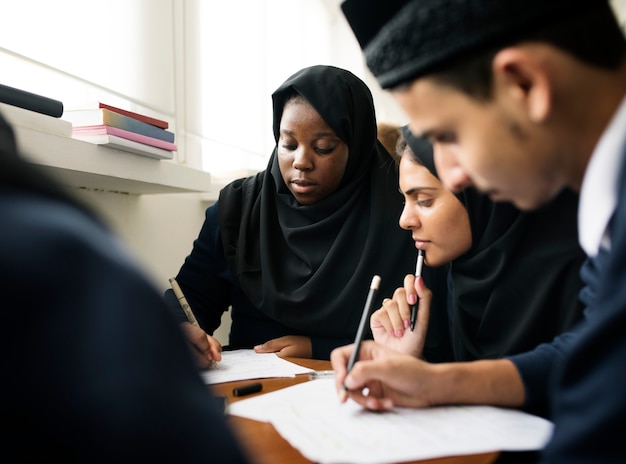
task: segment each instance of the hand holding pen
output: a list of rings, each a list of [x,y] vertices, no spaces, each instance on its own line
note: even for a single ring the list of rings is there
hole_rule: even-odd
[[[204,368],[216,367],[217,361],[221,360],[221,346],[217,340],[206,334],[199,325],[197,320],[183,292],[175,278],[170,278],[169,281],[173,291],[191,326],[183,323],[183,329],[187,338],[199,354],[198,359],[199,367]]]

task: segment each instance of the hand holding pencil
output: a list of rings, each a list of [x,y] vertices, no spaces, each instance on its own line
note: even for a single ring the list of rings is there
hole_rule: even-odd
[[[418,252],[418,256],[416,264],[415,277],[417,280],[421,276],[422,268],[423,268],[425,253],[421,248]],[[410,325],[410,330],[414,331],[417,316],[418,306],[417,302],[411,306]]]
[[[432,293],[425,285],[425,281],[409,273],[404,280],[404,285],[395,290],[392,298],[385,298],[382,302],[382,306],[371,315],[370,326],[375,341],[399,352],[418,357],[422,357],[426,334],[428,328]],[[421,268],[419,257],[417,268]]]
[[[347,372],[349,373],[357,359],[359,354],[360,346],[363,340],[365,326],[371,314],[374,302],[374,299],[380,285],[381,277],[375,274],[371,282],[366,301],[357,331],[352,353],[348,361]],[[341,400],[345,401],[347,388],[344,383],[343,387],[344,391],[344,396]]]
[[[369,410],[380,411],[387,411],[395,406],[418,407],[432,406],[434,397],[442,392],[444,383],[437,371],[438,365],[429,363],[410,355],[403,354],[368,339],[361,344],[359,352],[359,360],[348,374],[346,367],[347,362],[355,347],[348,345],[334,349],[331,354],[331,363],[335,373],[335,384],[340,401],[344,402],[348,397]]]

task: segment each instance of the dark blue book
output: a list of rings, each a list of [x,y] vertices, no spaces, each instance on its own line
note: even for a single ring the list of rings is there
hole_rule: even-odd
[[[61,117],[63,113],[63,103],[57,100],[8,86],[0,84],[0,102],[55,117]]]

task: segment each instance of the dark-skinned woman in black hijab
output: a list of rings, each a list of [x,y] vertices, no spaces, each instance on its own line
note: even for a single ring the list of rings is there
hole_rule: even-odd
[[[205,222],[198,238],[176,278],[202,328],[187,323],[172,292],[167,291],[165,296],[198,353],[199,366],[206,367],[213,360],[219,361],[221,346],[211,335],[219,325],[223,312],[232,306],[229,348],[253,348],[259,352],[275,352],[280,355],[328,359],[332,348],[351,342],[354,338],[372,277],[378,274],[382,279],[379,295],[390,294],[414,265],[410,236],[398,227],[397,220],[402,208],[402,200],[397,190],[397,170],[391,157],[377,140],[376,118],[371,93],[365,84],[350,72],[331,66],[313,66],[299,71],[284,82],[272,95],[274,116],[273,130],[276,144],[266,169],[254,176],[234,181],[220,192],[219,200],[207,209]]]
[[[402,141],[398,146],[400,157],[400,188],[405,196],[405,207],[400,218],[400,226],[410,231],[416,247],[425,250],[425,263],[432,267],[444,266],[447,298],[434,298],[429,311],[424,311],[414,332],[405,329],[410,313],[407,295],[411,295],[412,278],[389,299],[384,301],[383,307],[372,315],[371,324],[375,340],[400,351],[407,352],[431,361],[472,361],[482,359],[495,359],[527,352],[567,331],[582,318],[583,304],[578,297],[583,286],[579,272],[585,257],[577,241],[577,195],[568,190],[540,210],[523,213],[508,203],[496,203],[471,187],[455,195],[439,181],[433,159],[432,147],[428,141],[415,138],[405,126],[402,130]],[[423,280],[436,294],[444,288],[441,280],[432,282],[425,276]],[[516,366],[524,373],[524,360]]]

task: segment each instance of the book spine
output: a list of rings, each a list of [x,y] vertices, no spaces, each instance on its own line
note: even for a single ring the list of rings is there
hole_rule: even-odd
[[[123,115],[146,123],[163,129],[168,129],[169,125],[168,122],[145,115],[130,111],[119,108],[100,102],[99,103],[99,108],[106,109]]]
[[[0,102],[5,103],[25,109],[48,115],[54,117],[60,117],[63,113],[63,103],[57,100],[4,85],[0,83]]]
[[[110,147],[129,152],[157,159],[173,159],[173,151],[167,150],[137,142],[127,139],[108,134],[103,135],[93,135],[75,136],[74,138],[88,142]]]
[[[103,124],[144,135],[150,137],[173,143],[176,135],[174,133],[151,125],[135,119],[104,109],[103,110]]]
[[[102,126],[87,126],[74,128],[72,132],[73,136],[83,136],[108,134],[136,142],[171,151],[176,151],[177,147],[174,143],[151,137],[135,132],[108,125]]]

